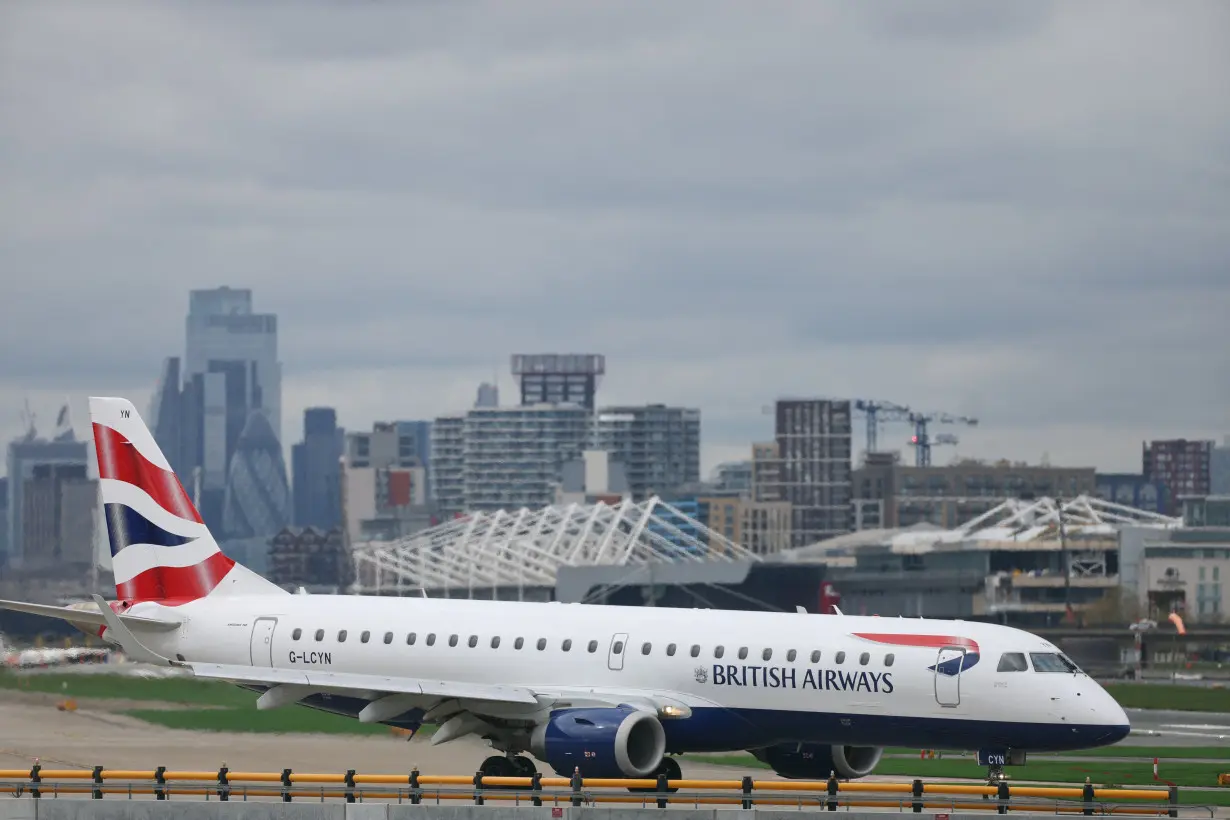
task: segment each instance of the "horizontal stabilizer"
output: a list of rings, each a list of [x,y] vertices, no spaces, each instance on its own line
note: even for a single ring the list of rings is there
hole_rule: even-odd
[[[81,609],[4,600],[0,600],[0,608],[35,615],[60,619],[74,623],[95,626],[107,626],[107,620],[98,609]],[[169,631],[180,627],[181,621],[177,618],[156,618],[121,613],[118,618],[126,625],[144,630]]]

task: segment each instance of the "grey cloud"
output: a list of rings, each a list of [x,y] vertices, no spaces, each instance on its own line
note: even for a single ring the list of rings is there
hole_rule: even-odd
[[[605,394],[617,401],[663,400],[702,406],[710,453],[765,434],[760,407],[779,394],[867,395],[983,416],[985,427],[962,437],[972,447],[1132,463],[1138,438],[1166,428],[1204,435],[1230,427],[1230,351],[1222,330],[1230,302],[1230,102],[1219,87],[1230,67],[1226,6],[1191,2],[1180,15],[1145,4],[746,5],[733,3],[620,5],[445,3],[347,5],[317,1],[289,11],[273,3],[6,6],[0,39],[0,270],[20,282],[20,297],[0,305],[0,344],[22,353],[0,365],[0,408],[25,393],[149,388],[161,357],[181,350],[188,287],[253,286],[259,309],[280,313],[290,431],[298,401],[338,403],[347,423],[458,410],[511,352],[577,348],[609,354]]]

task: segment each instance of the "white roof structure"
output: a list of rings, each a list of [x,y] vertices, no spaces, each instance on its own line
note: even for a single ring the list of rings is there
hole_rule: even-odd
[[[1050,497],[1033,500],[1009,499],[955,529],[941,529],[926,523],[907,528],[891,530],[882,529],[854,532],[782,553],[778,560],[802,562],[848,555],[862,547],[877,545],[891,547],[894,552],[924,552],[981,542],[997,542],[997,549],[1009,541],[1025,545],[1034,542],[1058,540],[1061,518],[1066,538],[1075,541],[1093,538],[1115,538],[1121,528],[1129,526],[1155,527],[1161,529],[1175,529],[1183,527],[1183,520],[1122,505],[1085,495],[1061,503]]]
[[[356,543],[353,547],[356,577],[353,592],[418,594],[421,589],[467,589],[501,587],[554,586],[559,566],[705,562],[710,561],[761,561],[760,557],[692,519],[673,506],[654,497],[644,502],[634,503],[552,506],[534,511],[527,509],[469,514],[398,541]]]

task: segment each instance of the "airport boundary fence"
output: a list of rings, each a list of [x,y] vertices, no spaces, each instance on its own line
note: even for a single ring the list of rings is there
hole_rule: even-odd
[[[33,800],[66,798],[174,800],[178,806],[193,800],[225,802],[271,801],[284,803],[339,801],[349,804],[374,802],[417,805],[461,805],[544,808],[556,809],[622,805],[654,809],[677,808],[734,808],[750,811],[767,807],[849,812],[853,809],[872,809],[919,813],[1005,813],[1026,811],[1089,816],[1119,814],[1162,817],[1215,816],[1215,808],[1179,803],[1179,788],[1119,788],[1095,786],[1051,786],[910,781],[895,782],[798,781],[760,780],[747,776],[737,780],[600,779],[579,777],[502,777],[431,775],[414,770],[406,774],[329,773],[279,772],[233,772],[224,766],[216,771],[120,770],[96,766],[92,769],[46,769],[37,765],[28,770],[0,770],[0,792]]]

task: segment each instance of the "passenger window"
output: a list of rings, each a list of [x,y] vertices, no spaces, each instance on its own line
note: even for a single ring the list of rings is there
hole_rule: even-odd
[[[835,658],[835,663],[839,665],[844,663],[846,653],[843,651],[838,651]]]
[[[365,631],[361,633],[361,642],[365,644],[369,642],[370,636],[370,631]]]
[[[323,641],[324,635],[324,629],[318,629],[315,633],[315,640],[319,642],[319,641]]]
[[[596,640],[592,640],[588,643],[587,648],[589,653],[595,653],[598,647],[598,643]]]
[[[769,661],[772,656],[772,648],[765,648],[762,653],[762,657],[764,661]]]
[[[345,641],[347,636],[347,630],[340,630],[337,636],[337,641],[340,643]]]
[[[1005,653],[1001,655],[997,669],[998,672],[1009,672],[1028,671],[1028,665],[1024,653]]]
[[[384,644],[388,645],[392,643],[394,635],[394,632],[385,632],[383,639]]]
[[[565,639],[562,643],[562,651],[566,652],[570,651],[572,644],[572,639]]]
[[[470,635],[468,642],[468,646],[471,648],[475,648],[477,645],[478,639],[476,635]]]
[[[895,658],[894,654],[890,653],[885,656],[884,663],[885,667],[890,667],[893,665]]]
[[[820,650],[814,650],[811,654],[811,662],[814,664],[820,662],[821,654]]]
[[[787,662],[795,662],[797,655],[796,649],[790,649],[787,654]]]
[[[514,649],[519,650],[523,649],[524,643],[524,639],[521,637],[517,637],[514,643]]]
[[[676,649],[676,644],[672,643],[667,646],[666,652],[667,656],[674,656]]]
[[[545,650],[547,643],[546,638],[539,638],[536,645],[539,651]]]
[[[623,641],[617,641],[613,644],[613,654],[619,655],[623,652],[624,646]]]
[[[700,653],[700,649],[701,649],[700,645],[692,645],[690,652],[691,657],[698,657]]]
[[[866,666],[869,662],[870,658],[870,653],[865,652],[860,655],[859,661],[860,665]]]
[[[416,641],[416,633],[412,632],[408,633],[406,641],[407,645],[414,645]]]
[[[745,646],[739,648],[738,655],[738,659],[746,659],[748,654],[748,648]]]
[[[499,636],[494,636],[491,640],[491,649],[497,649],[500,645],[501,640]]]
[[[427,646],[433,646],[435,642],[436,638],[435,633],[429,633],[426,639]]]
[[[651,651],[651,643],[647,642],[642,645],[642,655],[649,655]]]
[[[714,657],[719,659],[723,657],[724,653],[724,647],[719,645],[715,647],[714,652]]]
[[[450,647],[454,647],[458,644],[459,637],[457,634],[451,634],[448,642]]]
[[[292,634],[292,640],[297,641],[301,639],[302,633],[302,628],[295,628]]]

